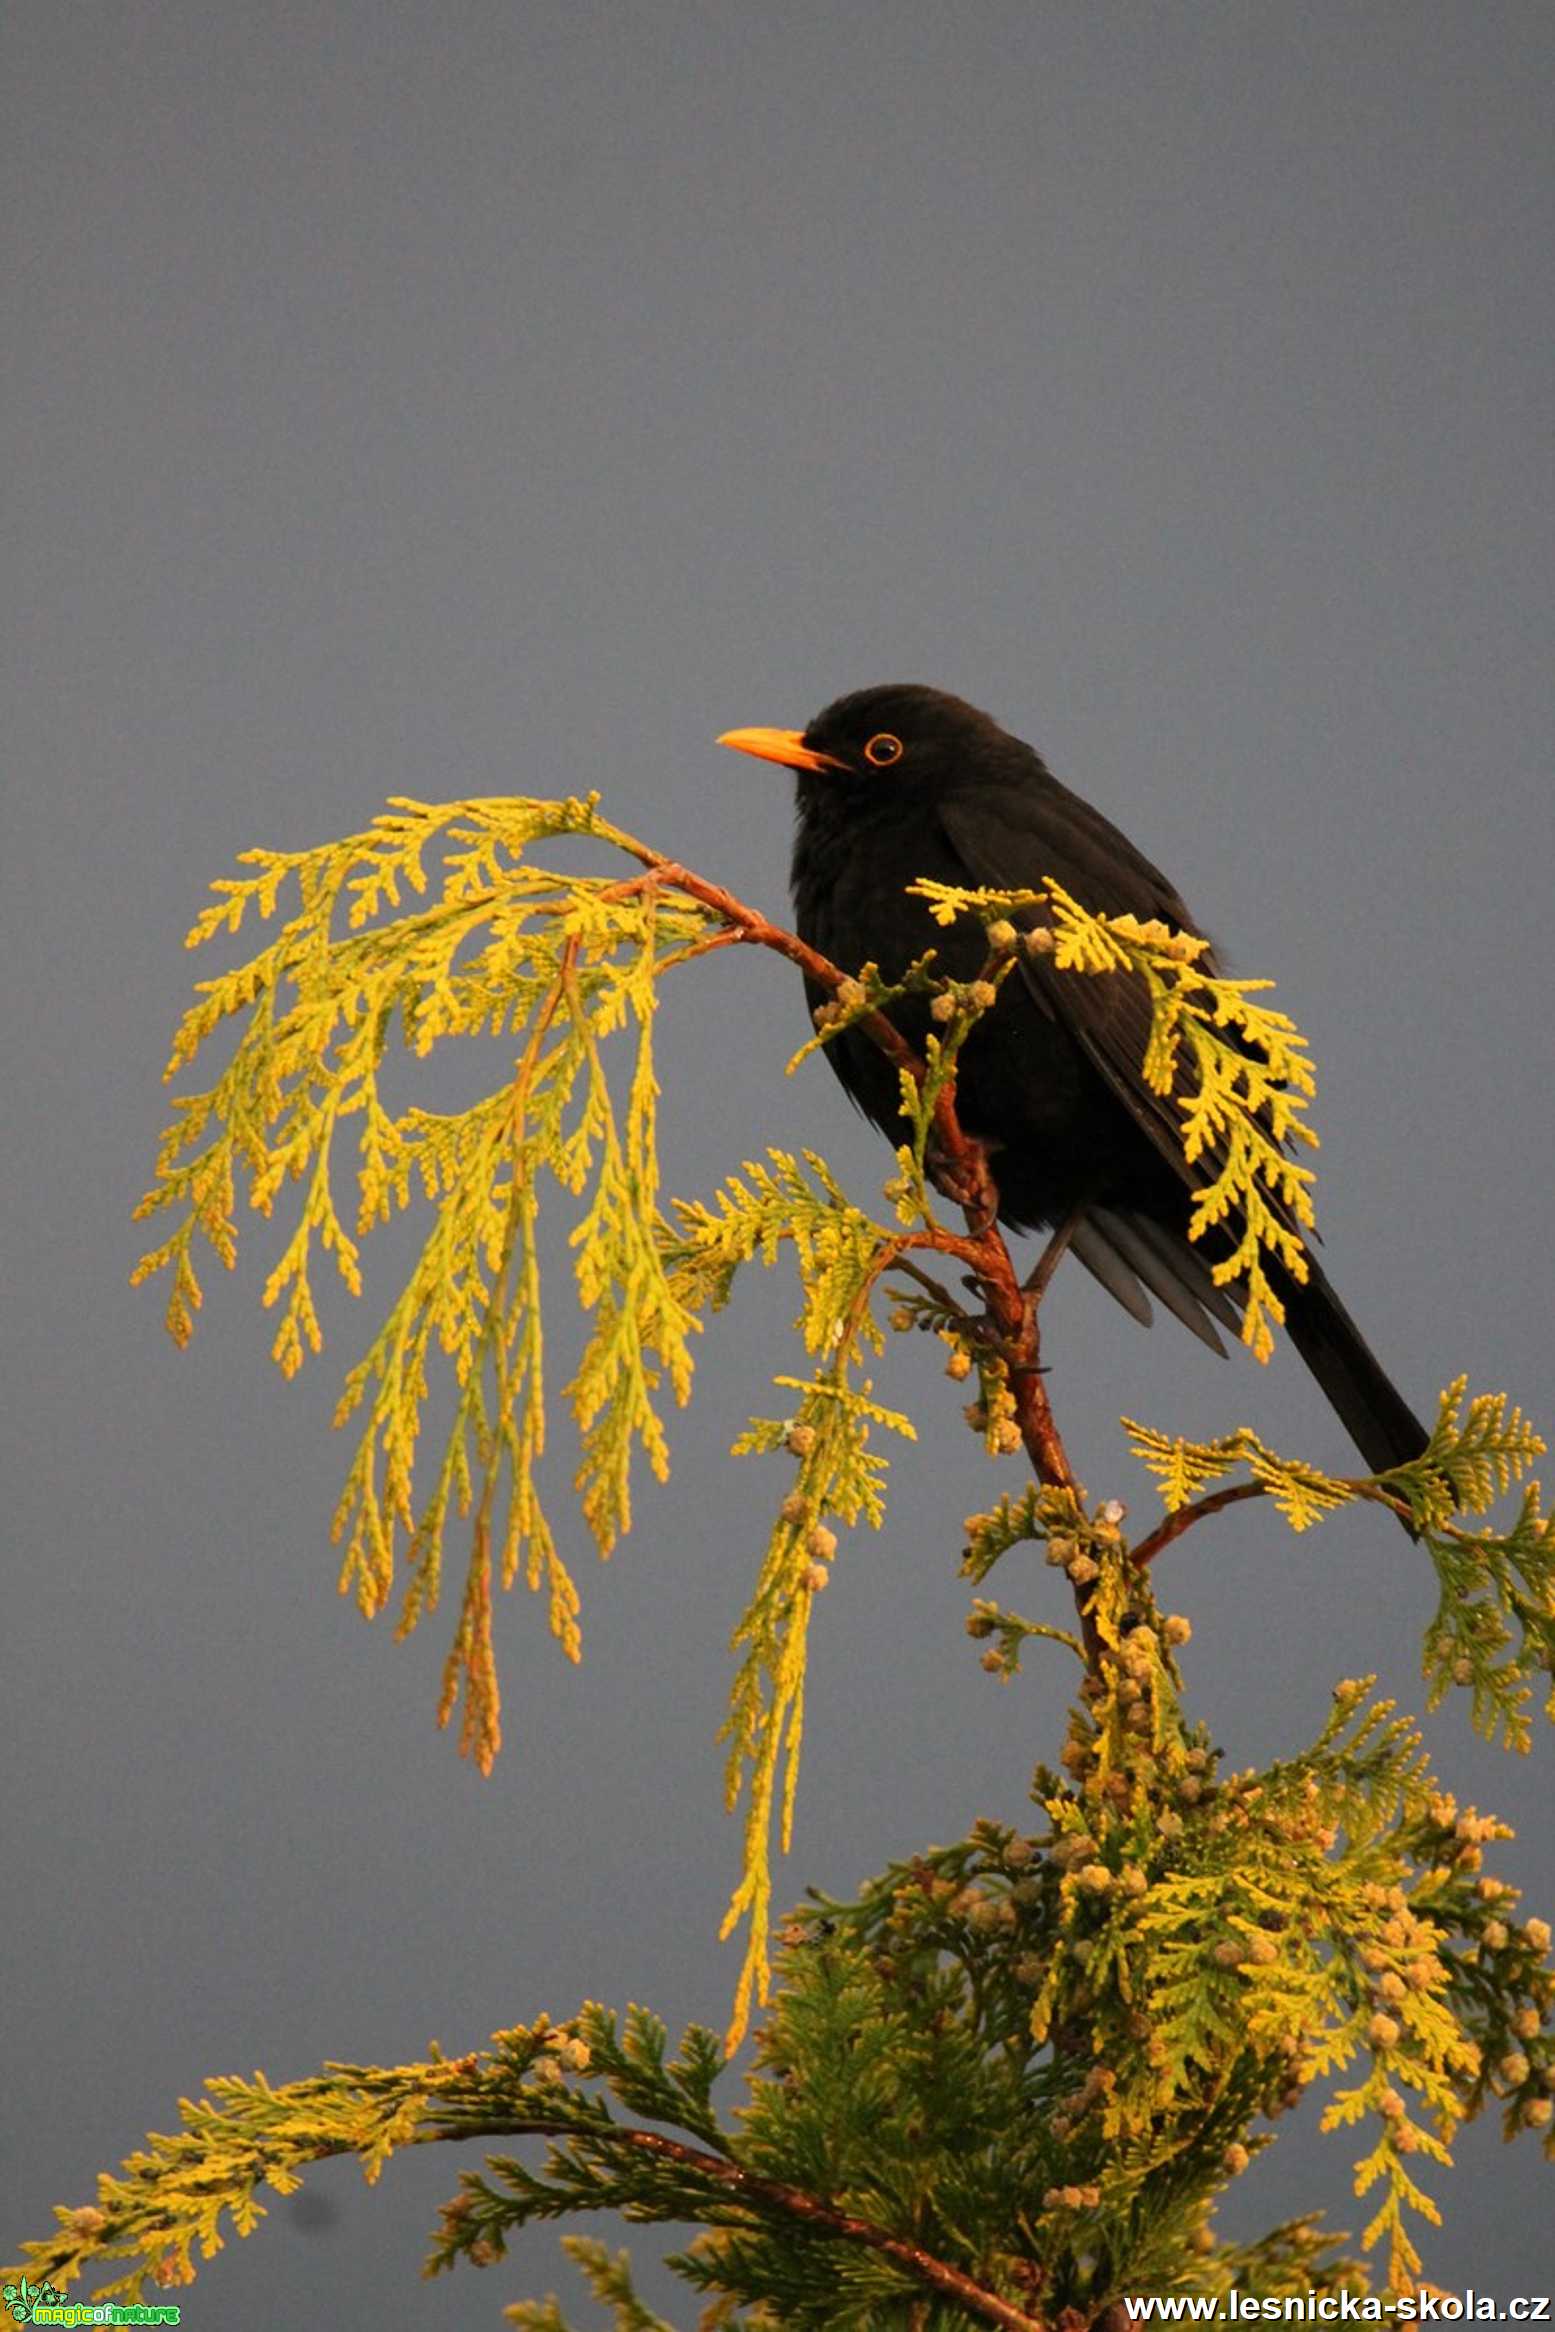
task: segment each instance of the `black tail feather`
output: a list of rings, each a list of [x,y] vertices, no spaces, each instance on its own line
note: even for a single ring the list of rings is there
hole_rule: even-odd
[[[1418,1457],[1428,1442],[1428,1432],[1395,1388],[1316,1262],[1308,1255],[1310,1277],[1304,1285],[1287,1284],[1281,1291],[1286,1306],[1288,1331],[1296,1349],[1372,1472],[1380,1472]]]

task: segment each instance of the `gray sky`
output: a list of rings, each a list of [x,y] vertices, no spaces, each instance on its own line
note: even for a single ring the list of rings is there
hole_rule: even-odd
[[[677,1429],[678,1470],[606,1573],[571,1534],[585,1593],[586,1663],[568,1670],[522,1592],[499,1613],[510,1747],[483,1784],[430,1723],[449,1613],[400,1649],[336,1600],[326,1527],[345,1453],[327,1415],[391,1285],[386,1245],[362,1307],[332,1307],[326,1358],[287,1389],[266,1360],[263,1226],[180,1358],[126,1278],[164,1100],[157,1074],[194,971],[179,942],[206,884],[247,844],[302,845],[363,825],[387,796],[604,790],[609,812],[775,911],[785,904],[787,782],[712,745],[734,723],[799,724],[841,688],[911,677],[986,703],[1163,862],[1242,970],[1272,972],[1317,1050],[1327,1267],[1418,1406],[1459,1370],[1555,1419],[1549,1322],[1550,384],[1548,101],[1555,15],[1547,5],[808,5],[190,4],[11,0],[0,55],[8,505],[6,958],[13,1202],[6,1228],[9,1815],[7,2249],[219,2070],[303,2075],[326,2055],[394,2062],[590,1996],[722,2023],[737,1962],[712,1939],[737,1860],[714,1748],[736,1618],[782,1473],[721,1454],[790,1353],[788,1288],[755,1286],[704,1342],[701,1398]],[[1017,1480],[979,1457],[928,1354],[896,1347],[880,1387],[920,1417],[887,1532],[846,1544],[818,1626],[795,1854],[780,1884],[841,1888],[984,1811],[1017,1818],[1029,1765],[1062,1737],[1058,1669],[998,1691],[960,1632],[959,1518]],[[1352,1517],[1300,1541],[1243,1510],[1163,1560],[1165,1600],[1194,1617],[1189,1687],[1236,1765],[1308,1740],[1337,1675],[1376,1667],[1411,1706],[1430,1583],[1395,1531]],[[489,2278],[416,2284],[426,2229],[459,2164],[442,2150],[363,2184],[336,2165],[186,2294],[189,2323],[246,2332],[299,2305],[320,2322],[466,2326],[571,2278],[543,2229]],[[769,1139],[813,1142],[867,1195],[884,1155],[820,1066],[783,1085],[803,1006],[782,966],[717,957],[680,983],[663,1030],[668,1185],[696,1193]],[[1216,1363],[1169,1323],[1144,1336],[1079,1275],[1063,1275],[1047,1316],[1054,1399],[1086,1483],[1149,1504],[1113,1422],[1121,1410],[1196,1434],[1250,1421],[1280,1448],[1345,1462],[1339,1430],[1294,1360]],[[1465,2139],[1429,2271],[1505,2295],[1551,2283],[1547,2171],[1483,2126]],[[1485,1750],[1453,1707],[1430,1730],[1451,1786],[1519,1823],[1505,1867],[1551,1905],[1550,1742],[1525,1764]],[[1356,2228],[1347,2145],[1305,2118],[1237,2189],[1225,2222],[1244,2233],[1309,2204]],[[1052,1596],[1014,1569],[1011,1602]]]

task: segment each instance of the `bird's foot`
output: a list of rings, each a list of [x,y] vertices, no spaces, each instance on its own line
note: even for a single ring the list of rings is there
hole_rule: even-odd
[[[999,1192],[989,1165],[990,1146],[975,1137],[965,1137],[962,1153],[953,1157],[932,1143],[925,1158],[928,1172],[936,1188],[953,1204],[961,1207],[968,1217],[968,1226],[972,1236],[979,1239],[995,1226],[999,1205]]]
[[[985,1303],[984,1308],[966,1322],[966,1332],[972,1341],[1005,1363],[1012,1373],[1046,1374],[1046,1366],[1036,1358],[1035,1309],[1029,1296],[1022,1290],[1022,1328],[1014,1335],[1009,1334]],[[961,1283],[972,1295],[986,1297],[985,1285],[973,1274],[968,1274]]]

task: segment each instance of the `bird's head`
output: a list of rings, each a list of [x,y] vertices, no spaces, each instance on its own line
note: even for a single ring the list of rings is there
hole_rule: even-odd
[[[957,697],[921,685],[887,684],[849,693],[828,706],[801,732],[769,728],[735,729],[719,737],[722,744],[793,769],[797,773],[801,808],[839,787],[861,787],[919,798],[940,794],[968,781],[975,771],[985,777],[1012,757],[1030,753],[988,716]]]

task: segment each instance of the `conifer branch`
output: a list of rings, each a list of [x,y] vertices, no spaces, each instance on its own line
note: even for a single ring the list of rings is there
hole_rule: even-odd
[[[618,2126],[587,2133],[586,2145],[607,2155],[615,2148],[653,2158],[688,2174],[699,2185],[719,2189],[732,2200],[758,2208],[768,2220],[789,2221],[810,2234],[877,2252],[927,2289],[957,2303],[975,2316],[1013,2332],[1048,2332],[1043,2319],[1021,2311],[923,2247],[797,2187],[762,2176],[725,2157],[709,2154],[653,2131]],[[527,2117],[493,2117],[489,2122],[462,2124],[458,2135],[474,2137],[577,2135],[575,2122],[539,2115]]]
[[[1198,1522],[1232,1505],[1267,1494],[1267,1485],[1259,1480],[1235,1485],[1207,1495],[1194,1503],[1180,1507],[1131,1549],[1131,1560],[1143,1569],[1167,1546],[1183,1535]]]
[[[1500,1829],[1437,1791],[1408,1722],[1347,1684],[1314,1747],[1260,1775],[1229,1776],[1180,1707],[1187,1620],[1155,1609],[1149,1564],[1194,1522],[1261,1494],[1299,1531],[1357,1499],[1389,1504],[1417,1530],[1441,1590],[1425,1653],[1431,1695],[1466,1685],[1480,1726],[1525,1747],[1532,1687],[1555,1667],[1555,1534],[1526,1472],[1543,1443],[1507,1400],[1450,1387],[1422,1458],[1374,1479],[1336,1479],[1242,1431],[1202,1444],[1128,1426],[1168,1511],[1130,1550],[1116,1501],[1089,1506],[1069,1467],[1042,1375],[1038,1285],[1021,1285],[997,1222],[996,1172],[955,1115],[957,1057],[1013,968],[1015,895],[924,889],[940,915],[980,915],[989,953],[976,981],[943,980],[927,955],[896,983],[834,965],[735,896],[607,823],[593,801],[399,803],[366,834],[312,853],[251,853],[191,937],[274,915],[289,884],[300,907],[250,963],[201,985],[170,1070],[235,1021],[236,1049],[207,1091],[179,1097],[145,1212],[170,1210],[175,1226],[140,1269],[170,1271],[169,1327],[184,1341],[200,1302],[196,1242],[232,1263],[239,1188],[262,1214],[295,1182],[299,1215],[266,1286],[288,1375],[322,1344],[309,1263],[322,1253],[355,1294],[363,1234],[424,1196],[434,1216],[421,1256],[340,1402],[363,1427],[339,1509],[344,1585],[374,1614],[404,1570],[403,1629],[436,1603],[449,1516],[468,1517],[472,1544],[440,1714],[464,1700],[462,1746],[487,1766],[501,1739],[492,1614],[495,1580],[548,1589],[552,1629],[575,1658],[577,1595],[538,1495],[545,1427],[538,1229],[547,1184],[574,1204],[574,1275],[587,1337],[568,1396],[582,1440],[577,1505],[602,1553],[630,1529],[633,1465],[667,1468],[666,1410],[690,1394],[692,1341],[748,1263],[795,1260],[806,1372],[776,1377],[789,1414],[753,1420],[736,1449],[794,1461],[740,1629],[726,1738],[729,1801],[746,1800],[744,1869],[729,1910],[748,1930],[730,2045],[770,1985],[771,1841],[787,1849],[802,1738],[807,1630],[844,1528],[884,1518],[882,1433],[913,1434],[867,1373],[890,1324],[939,1334],[989,1454],[1025,1453],[1029,1485],[968,1522],[964,1572],[978,1583],[1017,1545],[1038,1545],[1072,1590],[1078,1635],[977,1599],[969,1629],[1006,1682],[1032,1639],[1078,1652],[1082,1674],[1057,1773],[1038,1771],[1044,1833],[1025,1840],[990,1825],[787,1930],[746,2114],[730,2137],[707,2099],[719,2045],[697,2033],[667,2066],[661,2028],[639,2013],[499,2036],[494,2058],[388,2071],[335,2066],[315,2085],[224,2084],[35,2256],[56,2266],[130,2254],[179,2281],[224,2214],[246,2233],[261,2177],[284,2189],[300,2161],[355,2150],[371,2173],[394,2145],[461,2136],[546,2135],[546,2170],[499,2162],[445,2213],[441,2262],[498,2255],[506,2229],[587,2206],[703,2223],[689,2279],[781,2321],[865,2320],[912,2284],[1006,2325],[1105,2323],[1123,2291],[1237,2273],[1269,2290],[1358,2274],[1302,2222],[1235,2251],[1208,2236],[1209,2204],[1313,2079],[1343,2073],[1329,2125],[1374,2124],[1359,2176],[1382,2195],[1364,2241],[1386,2244],[1395,2281],[1417,2272],[1409,2218],[1436,2210],[1415,2174],[1492,2095],[1512,2129],[1551,2133],[1549,1929],[1511,1917],[1511,1891],[1473,1874]],[[767,947],[829,991],[813,1044],[862,1029],[897,1070],[905,1131],[883,1221],[852,1203],[814,1152],[747,1160],[709,1201],[659,1200],[653,1022],[665,973],[732,944]],[[1051,887],[1040,900],[1057,968],[1138,974],[1153,1001],[1148,1073],[1184,1103],[1184,1142],[1213,1163],[1200,1211],[1240,1235],[1215,1276],[1242,1278],[1254,1349],[1271,1333],[1270,1260],[1298,1276],[1308,1174],[1285,1157],[1311,1085],[1297,1032],[1161,928],[1090,914]],[[378,1082],[395,1031],[418,1057],[450,1035],[516,1039],[511,1075],[467,1111],[390,1110]],[[627,880],[549,873],[527,854],[549,836],[590,837],[637,863]],[[560,2080],[592,2060],[622,2106],[686,2136],[638,2130]],[[444,1364],[453,1422],[417,1488],[422,1420]],[[916,1054],[888,1016],[897,997],[933,992],[933,1032]],[[330,1179],[353,1131],[358,1212],[347,1230]],[[443,850],[442,895],[387,922],[403,888],[424,895],[432,846]],[[924,1268],[937,1255],[970,1275],[976,1312]],[[1507,1529],[1476,1520],[1521,1484]]]
[[[1215,2243],[1207,2209],[1314,2081],[1339,2073],[1324,2126],[1372,2125],[1359,2175],[1384,2195],[1365,2242],[1387,2245],[1390,2290],[1409,2290],[1420,2265],[1407,2220],[1437,2213],[1416,2175],[1490,2095],[1502,2101],[1507,2130],[1551,2137],[1555,1992],[1548,1924],[1516,1915],[1516,1891],[1483,1872],[1484,1847],[1509,1833],[1439,1790],[1413,1727],[1359,1680],[1343,1685],[1313,1746],[1259,1774],[1232,1774],[1180,1714],[1176,1653],[1186,1629],[1157,1613],[1119,1538],[1096,1532],[1104,1658],[1072,1711],[1062,1778],[1039,1768],[1035,1834],[980,1821],[966,1839],[892,1867],[851,1903],[817,1898],[784,1929],[782,1978],[732,2131],[715,2118],[711,2090],[725,2062],[713,2035],[694,2027],[670,2061],[663,2026],[640,2009],[618,2021],[601,2007],[497,2034],[485,2052],[388,2069],[336,2064],[304,2082],[213,2081],[173,2136],[157,2136],[28,2253],[28,2275],[67,2282],[94,2265],[124,2268],[101,2298],[187,2283],[229,2234],[255,2230],[263,2184],[290,2193],[311,2162],[354,2153],[371,2181],[403,2145],[538,2136],[549,2142],[543,2166],[492,2158],[444,2209],[428,2269],[493,2264],[525,2225],[598,2208],[705,2230],[671,2265],[723,2305],[761,2308],[779,2321],[867,2321],[917,2287],[985,2321],[1021,2328],[1096,2323],[1129,2291],[1365,2289],[1364,2273],[1303,2221],[1247,2246]],[[987,1518],[987,1548],[1062,1520],[1060,1493],[1031,1490]]]

